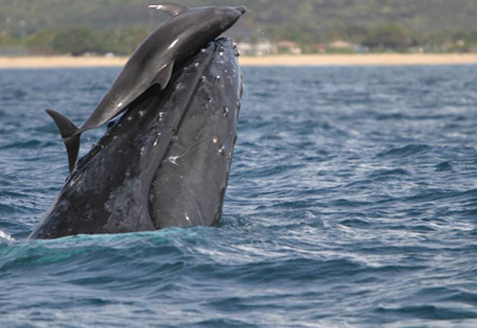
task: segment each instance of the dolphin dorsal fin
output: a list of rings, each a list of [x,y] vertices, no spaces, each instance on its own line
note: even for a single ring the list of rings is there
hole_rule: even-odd
[[[171,3],[160,3],[162,4],[149,5],[149,8],[158,10],[163,11],[173,16],[179,15],[180,14],[190,9],[189,8],[189,7]]]

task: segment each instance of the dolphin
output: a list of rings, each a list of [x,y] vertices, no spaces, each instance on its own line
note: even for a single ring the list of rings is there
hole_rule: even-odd
[[[150,33],[134,52],[88,119],[79,128],[67,118],[61,114],[50,109],[46,110],[58,126],[68,152],[69,171],[73,171],[78,155],[81,133],[99,126],[110,120],[125,110],[128,105],[151,86],[157,83],[162,90],[167,86],[175,67],[179,66],[193,54],[205,46],[231,27],[246,11],[246,7],[227,7],[223,6],[191,8],[171,3],[149,5],[149,8],[164,11],[172,16]]]
[[[36,239],[50,239],[79,234],[122,233],[155,230],[170,227],[209,226],[218,224],[221,217],[223,200],[227,184],[236,136],[236,128],[242,93],[242,75],[237,62],[238,51],[230,40],[223,38],[211,43],[174,72],[167,87],[163,90],[157,85],[153,86],[130,104],[125,114],[110,124],[109,129],[87,155],[78,161],[77,167],[70,175],[58,196],[29,237]]]

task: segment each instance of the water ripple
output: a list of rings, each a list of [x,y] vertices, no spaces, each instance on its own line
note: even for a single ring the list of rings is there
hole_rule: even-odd
[[[477,161],[476,67],[387,67],[245,68],[246,88],[238,129],[238,138],[221,225],[211,228],[172,229],[134,234],[67,237],[49,242],[24,240],[59,191],[68,172],[62,141],[53,122],[43,113],[44,108],[58,109],[78,123],[84,121],[117,73],[116,69],[2,71],[0,78],[0,317],[0,327],[132,327],[473,327],[477,325],[477,267],[475,263],[477,227]],[[84,134],[82,153],[105,131],[100,129]]]

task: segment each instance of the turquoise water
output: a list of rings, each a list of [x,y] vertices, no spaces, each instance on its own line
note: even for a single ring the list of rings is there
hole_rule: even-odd
[[[220,226],[118,235],[78,236],[49,241],[31,241],[25,239],[53,200],[67,177],[67,159],[57,129],[42,109],[51,108],[66,114],[75,122],[83,122],[110,85],[117,69],[0,70],[0,327],[477,327],[477,66],[443,67],[380,67],[244,68],[245,90],[232,169]],[[104,131],[99,129],[84,134],[83,155]]]

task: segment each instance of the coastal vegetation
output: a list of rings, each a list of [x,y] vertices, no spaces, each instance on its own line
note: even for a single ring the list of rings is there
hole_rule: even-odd
[[[284,41],[293,42],[303,53],[328,52],[353,52],[357,51],[382,52],[477,52],[477,28],[474,23],[477,12],[477,0],[458,0],[458,6],[454,0],[303,0],[298,2],[287,0],[231,0],[227,1],[198,0],[180,2],[186,5],[194,6],[211,5],[245,5],[252,11],[240,21],[230,34],[238,40],[253,44],[265,39],[273,43]],[[30,54],[64,54],[80,55],[86,53],[128,55],[151,29],[168,16],[146,8],[148,3],[142,0],[77,0],[66,3],[62,0],[41,0],[25,4],[19,1],[0,0],[0,49],[27,49]],[[353,47],[328,46],[338,41]]]

